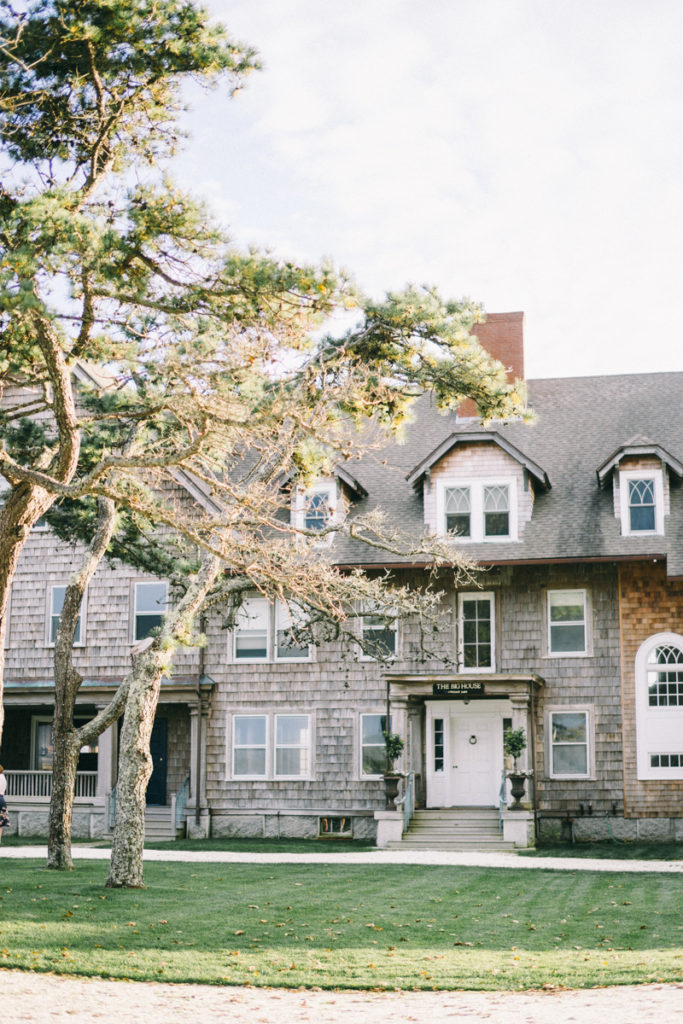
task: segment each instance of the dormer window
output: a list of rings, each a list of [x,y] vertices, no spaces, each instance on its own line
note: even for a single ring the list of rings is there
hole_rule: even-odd
[[[455,533],[459,536],[469,538],[471,534],[471,508],[470,487],[446,487],[444,494],[444,503],[446,532]]]
[[[510,509],[509,486],[505,485],[484,486],[484,537],[508,537],[510,533]]]
[[[463,482],[445,479],[436,482],[438,533],[453,534],[455,539],[474,542],[517,540],[517,488],[515,480],[471,480]]]
[[[332,498],[330,489],[326,489],[307,492],[305,496],[304,517],[304,529],[312,531],[321,531],[325,529],[331,520],[331,508]]]
[[[300,487],[295,491],[293,503],[292,516],[293,525],[298,529],[313,534],[322,533],[338,520],[339,492],[336,479],[325,478],[309,488]],[[314,543],[323,545],[331,543],[334,533],[327,533]]]
[[[658,469],[646,470],[620,470],[620,480],[621,515],[622,535],[664,534],[664,508],[662,471]]]

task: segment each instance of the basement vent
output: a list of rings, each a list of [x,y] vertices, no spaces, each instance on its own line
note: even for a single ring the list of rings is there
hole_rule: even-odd
[[[326,816],[319,818],[319,838],[350,838],[352,834],[352,827],[351,818],[346,816]]]

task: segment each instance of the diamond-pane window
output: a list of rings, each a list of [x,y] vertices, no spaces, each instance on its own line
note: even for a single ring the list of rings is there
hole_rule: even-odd
[[[445,489],[445,497],[444,501],[447,532],[453,532],[462,537],[469,537],[471,533],[471,502],[470,489],[466,487],[451,487]]]
[[[509,536],[509,514],[510,510],[509,499],[509,488],[504,484],[484,487],[484,533],[485,537]]]
[[[629,507],[629,513],[630,531],[635,532],[655,532],[656,525],[655,479],[637,479],[628,481]]]

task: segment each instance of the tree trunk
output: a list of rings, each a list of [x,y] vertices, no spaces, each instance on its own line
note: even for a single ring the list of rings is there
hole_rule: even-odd
[[[91,722],[87,741],[83,737],[84,729],[74,729],[74,713],[76,698],[83,678],[73,669],[73,642],[85,590],[106,551],[112,536],[115,522],[115,505],[110,498],[99,497],[98,502],[98,526],[79,571],[72,577],[66,590],[56,638],[54,655],[55,697],[53,724],[53,750],[52,786],[50,803],[47,868],[73,870],[71,851],[71,832],[75,782],[80,748],[86,742],[91,742],[115,719],[101,713]],[[100,726],[98,733],[92,730],[95,720]]]
[[[116,789],[116,817],[109,873],[106,883],[107,887],[120,887],[139,888],[144,886],[143,873],[143,856],[145,827],[146,789],[153,767],[149,746],[164,667],[159,665],[156,659],[143,659],[134,679],[126,706],[120,740],[119,772]]]
[[[53,742],[54,756],[52,774],[52,785],[49,818],[49,831],[47,867],[62,870],[73,870],[71,850],[71,833],[75,783],[80,746],[75,730],[60,729],[58,733],[53,726]]]
[[[147,783],[152,771],[152,762],[149,745],[163,675],[169,674],[171,658],[180,643],[180,638],[188,633],[188,625],[197,613],[212,587],[221,569],[222,561],[216,555],[206,555],[200,570],[179,604],[166,615],[160,634],[150,642],[143,641],[134,660],[120,741],[115,824],[109,872],[106,882],[107,887],[143,888],[143,858]]]

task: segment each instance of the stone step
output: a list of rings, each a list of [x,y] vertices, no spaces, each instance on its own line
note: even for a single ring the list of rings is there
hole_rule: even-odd
[[[450,842],[432,841],[428,843],[420,843],[409,839],[405,839],[399,842],[389,842],[385,848],[396,850],[419,850],[426,852],[431,850],[440,851],[467,852],[467,851],[498,852],[512,851],[516,848],[513,843],[505,842],[501,839],[496,841],[454,841]]]

